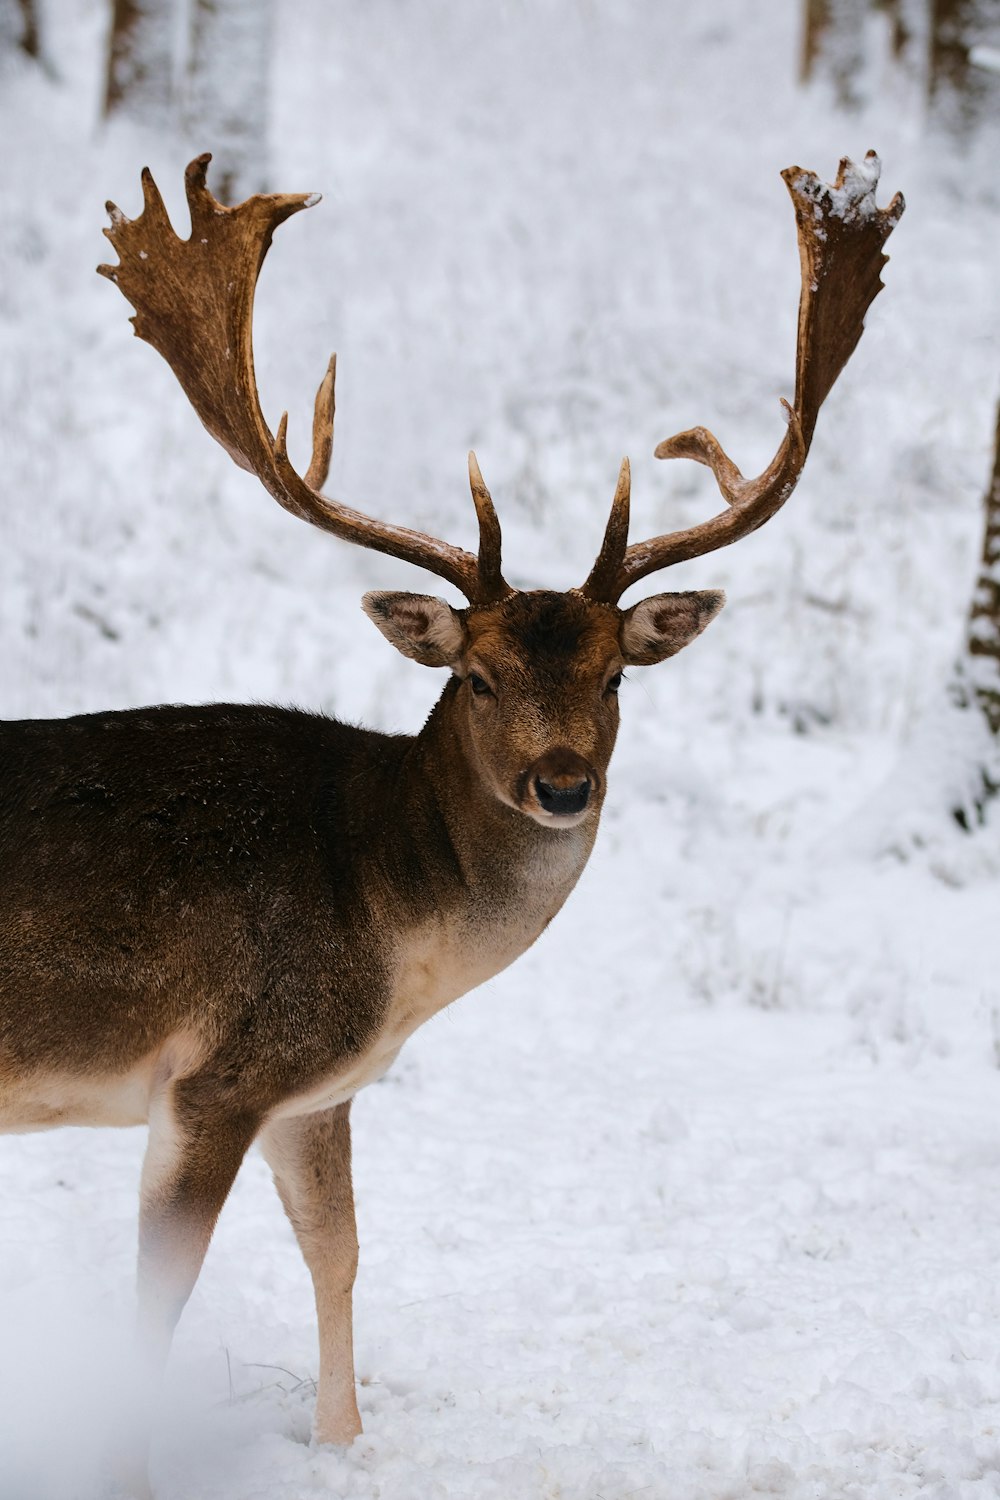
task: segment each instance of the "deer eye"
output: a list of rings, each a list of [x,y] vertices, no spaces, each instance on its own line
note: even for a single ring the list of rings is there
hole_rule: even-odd
[[[483,677],[476,673],[470,672],[468,680],[469,680],[473,695],[480,696],[492,695],[492,690],[489,685]]]
[[[606,692],[613,694],[617,693],[621,685],[623,678],[623,672],[620,670],[611,677],[606,686]]]

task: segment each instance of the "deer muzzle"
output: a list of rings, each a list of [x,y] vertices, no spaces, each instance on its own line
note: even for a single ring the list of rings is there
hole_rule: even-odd
[[[600,785],[599,773],[577,753],[567,748],[559,748],[541,757],[526,773],[525,799],[529,810],[543,821],[578,821],[584,813]]]

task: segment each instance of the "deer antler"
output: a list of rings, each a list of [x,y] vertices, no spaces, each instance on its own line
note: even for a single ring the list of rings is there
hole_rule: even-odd
[[[699,426],[660,443],[654,453],[661,458],[687,457],[711,467],[729,509],[698,525],[627,546],[628,504],[627,472],[620,480],[602,549],[581,593],[596,601],[614,604],[631,584],[655,571],[727,545],[763,525],[784,504],[798,481],[809,449],[819,409],[861,337],[867,309],[882,287],[881,272],[888,258],[881,248],[905,209],[903,197],[898,193],[886,209],[877,208],[874,195],[882,167],[877,154],[871,150],[859,166],[844,157],[833,185],[824,184],[812,173],[793,166],[782,173],[794,203],[801,263],[802,285],[799,309],[794,406],[784,402],[789,425],[774,460],[758,478],[746,480],[710,431]]]
[[[314,413],[312,459],[304,478],[291,466],[286,447],[287,412],[273,437],[261,411],[253,368],[252,319],[255,286],[275,229],[291,215],[319,201],[317,195],[259,194],[230,209],[220,204],[206,188],[207,152],[189,164],[184,178],[193,231],[186,241],[173,232],[161,196],[147,168],[142,173],[144,208],[138,219],[130,220],[110,202],[111,227],[104,232],[121,258],[119,266],[98,266],[99,273],[116,283],[135,308],[134,330],[167,360],[205,427],[241,467],[256,475],[275,499],[291,513],[342,538],[419,565],[454,584],[474,606],[490,603],[511,591],[500,573],[500,525],[473,454],[470,458],[470,477],[480,533],[478,556],[419,532],[374,519],[318,493],[327,476],[333,441],[335,357],[331,360],[317,393]]]

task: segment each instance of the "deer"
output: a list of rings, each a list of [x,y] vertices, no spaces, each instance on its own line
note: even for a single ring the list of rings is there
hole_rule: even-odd
[[[133,330],[167,361],[204,428],[286,510],[321,530],[429,571],[463,595],[466,608],[413,591],[367,592],[365,614],[404,657],[449,674],[439,700],[417,734],[384,734],[301,710],[242,705],[159,706],[0,726],[0,1131],[149,1124],[140,1190],[137,1283],[138,1340],[151,1412],[178,1320],[243,1157],[258,1142],[314,1282],[320,1350],[314,1440],[348,1445],[361,1431],[353,1362],[352,1291],[358,1260],[351,1173],[350,1108],[355,1093],[384,1074],[411,1033],[437,1011],[508,966],[536,940],[568,898],[594,847],[619,720],[618,691],[624,667],[658,664],[691,644],[723,608],[721,590],[662,592],[622,607],[622,594],[653,573],[736,542],[771,519],[796,488],[822,404],[859,340],[887,258],[882,247],[904,210],[902,195],[877,208],[880,159],[871,151],[859,165],[843,158],[833,184],[795,166],[782,173],[794,206],[801,271],[794,392],[777,454],[759,477],[746,479],[709,430],[697,426],[658,444],[657,458],[688,458],[712,469],[726,508],[706,521],[643,541],[629,542],[630,466],[623,460],[599,551],[585,582],[565,592],[515,589],[502,576],[500,523],[474,454],[467,461],[479,536],[476,554],[323,496],[333,448],[336,358],[332,358],[316,393],[309,467],[300,475],[287,454],[287,412],[272,435],[262,412],[253,369],[252,322],[256,282],[276,228],[317,197],[275,192],[224,207],[207,188],[208,153],[186,168],[190,238],[176,235],[149,170],[142,171],[143,210],[132,220],[110,202],[107,236],[120,262],[98,267],[134,307]],[[128,1481],[134,1495],[148,1495],[148,1432],[140,1421]]]

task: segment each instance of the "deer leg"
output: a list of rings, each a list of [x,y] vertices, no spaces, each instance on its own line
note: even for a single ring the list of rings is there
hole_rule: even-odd
[[[274,1174],[276,1186],[313,1279],[319,1325],[320,1369],[314,1427],[316,1441],[348,1445],[362,1430],[356,1399],[352,1331],[352,1291],[357,1267],[358,1250],[351,1176],[349,1101],[322,1113],[273,1122],[261,1134],[261,1148]]]
[[[150,1494],[146,1477],[151,1418],[176,1324],[198,1276],[217,1219],[244,1156],[259,1127],[259,1119],[219,1105],[220,1088],[201,1076],[178,1081],[166,1088],[151,1102],[149,1143],[142,1171],[138,1263],[138,1368],[125,1447],[116,1464],[117,1476],[128,1494],[142,1500]]]

